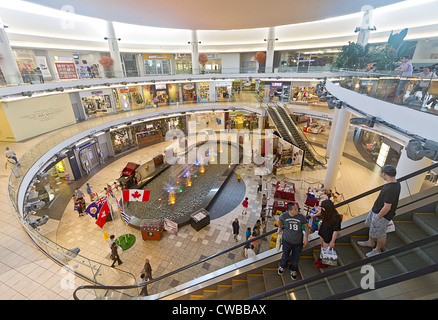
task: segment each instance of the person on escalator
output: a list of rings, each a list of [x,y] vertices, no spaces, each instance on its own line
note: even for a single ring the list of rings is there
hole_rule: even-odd
[[[303,247],[307,245],[308,241],[309,229],[306,218],[300,213],[297,206],[292,202],[287,203],[287,211],[280,215],[278,222],[280,223],[276,234],[282,235],[282,242],[283,252],[277,274],[282,275],[288,264],[289,261],[290,265],[290,275],[292,280],[296,280],[299,261]],[[305,225],[305,234],[304,236],[302,226]]]
[[[391,165],[384,165],[381,169],[381,176],[386,182],[368,215],[368,216],[364,224],[369,227],[369,239],[366,241],[360,241],[356,243],[362,247],[374,248],[365,256],[370,257],[381,253],[381,249],[386,243],[386,232],[389,222],[394,218],[396,209],[397,209],[401,186],[395,177],[396,175],[396,169]]]
[[[318,235],[320,236],[321,244],[321,248],[327,248],[334,249],[336,240],[338,233],[341,229],[342,216],[338,213],[332,201],[327,199],[321,202],[321,211],[314,214],[310,214],[311,218],[317,217],[322,220],[321,226],[320,224]],[[325,268],[329,266],[323,263],[320,257],[315,263],[316,268]]]

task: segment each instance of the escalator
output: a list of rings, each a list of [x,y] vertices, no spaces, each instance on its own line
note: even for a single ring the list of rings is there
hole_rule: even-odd
[[[310,142],[306,141],[307,139],[301,131],[295,124],[287,111],[280,106],[270,107],[269,104],[266,108],[268,113],[275,125],[281,137],[285,140],[294,145],[298,147],[304,151],[305,163],[309,166],[313,167],[317,165],[325,166],[326,162],[324,157],[318,155],[311,145]]]
[[[259,253],[255,259],[237,259],[245,244],[255,240],[261,241],[265,238],[269,241],[276,229],[270,231],[251,240],[240,244],[155,279],[148,283],[149,297],[138,297],[134,290],[140,290],[143,285],[131,286],[80,286],[74,293],[74,299],[88,299],[93,291],[96,295],[95,299],[200,300],[225,300],[260,299],[285,300],[346,299],[362,294],[363,267],[373,266],[376,290],[382,288],[429,275],[436,278],[438,271],[438,187],[434,186],[421,192],[400,200],[395,219],[395,232],[389,233],[386,244],[381,254],[368,258],[365,255],[370,249],[357,246],[357,242],[368,238],[368,228],[363,226],[366,214],[344,221],[336,242],[336,248],[338,255],[338,266],[321,269],[315,268],[313,261],[319,257],[320,249],[320,241],[317,234],[313,233],[308,244],[301,255],[297,280],[292,281],[287,271],[281,277],[277,272],[281,253],[273,249]],[[374,200],[383,185],[335,205],[338,211],[345,216],[349,206],[357,201],[369,201],[370,194]],[[204,273],[206,264],[212,265],[226,259],[233,259],[229,266],[213,272]],[[430,166],[398,179],[402,183],[408,179],[438,167],[438,162]],[[420,280],[416,285],[417,295],[428,294],[425,282]],[[437,294],[435,278],[435,286],[429,296]],[[173,285],[176,279],[180,280],[178,285]],[[97,291],[102,293],[97,297]]]

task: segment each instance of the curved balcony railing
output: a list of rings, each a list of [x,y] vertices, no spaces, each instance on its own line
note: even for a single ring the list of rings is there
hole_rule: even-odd
[[[343,87],[368,96],[384,101],[436,115],[438,115],[438,77],[434,72],[430,72],[427,77],[422,74],[415,75],[411,77],[403,77],[392,75],[376,75],[372,73],[368,73],[361,76],[344,78],[339,80],[339,84]]]

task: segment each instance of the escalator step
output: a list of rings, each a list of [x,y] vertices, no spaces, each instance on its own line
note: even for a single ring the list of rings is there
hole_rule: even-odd
[[[266,292],[265,284],[264,283],[263,274],[247,274],[247,276],[248,284],[247,282],[250,297],[257,295],[261,293]]]
[[[239,280],[236,279],[232,280],[232,296],[233,300],[241,300],[245,299],[249,297],[248,282],[247,280]]]
[[[434,213],[415,213],[413,216],[413,221],[422,229],[429,235],[434,235],[438,233],[438,215]]]
[[[423,239],[427,237],[428,236],[426,232],[424,231],[419,227],[412,221],[394,221],[395,225],[396,232],[398,233],[403,240],[407,239],[409,240],[405,242],[411,242]]]
[[[203,293],[204,299],[205,300],[216,300],[217,298],[217,292],[219,291],[215,290],[204,290],[204,295]]]
[[[311,300],[319,299],[331,296],[331,293],[324,279],[315,283],[307,284],[306,287]],[[307,278],[315,275],[320,274],[319,270],[315,268],[313,261],[314,261],[313,257],[301,256],[299,267],[301,274],[303,278]]]
[[[232,300],[232,285],[218,285],[217,288],[217,299],[220,300]]]

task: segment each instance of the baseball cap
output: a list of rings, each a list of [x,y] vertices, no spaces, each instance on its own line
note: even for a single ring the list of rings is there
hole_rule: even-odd
[[[390,165],[385,165],[381,168],[381,172],[384,173],[388,174],[390,176],[394,176],[392,177],[396,176],[396,168],[394,166]]]

